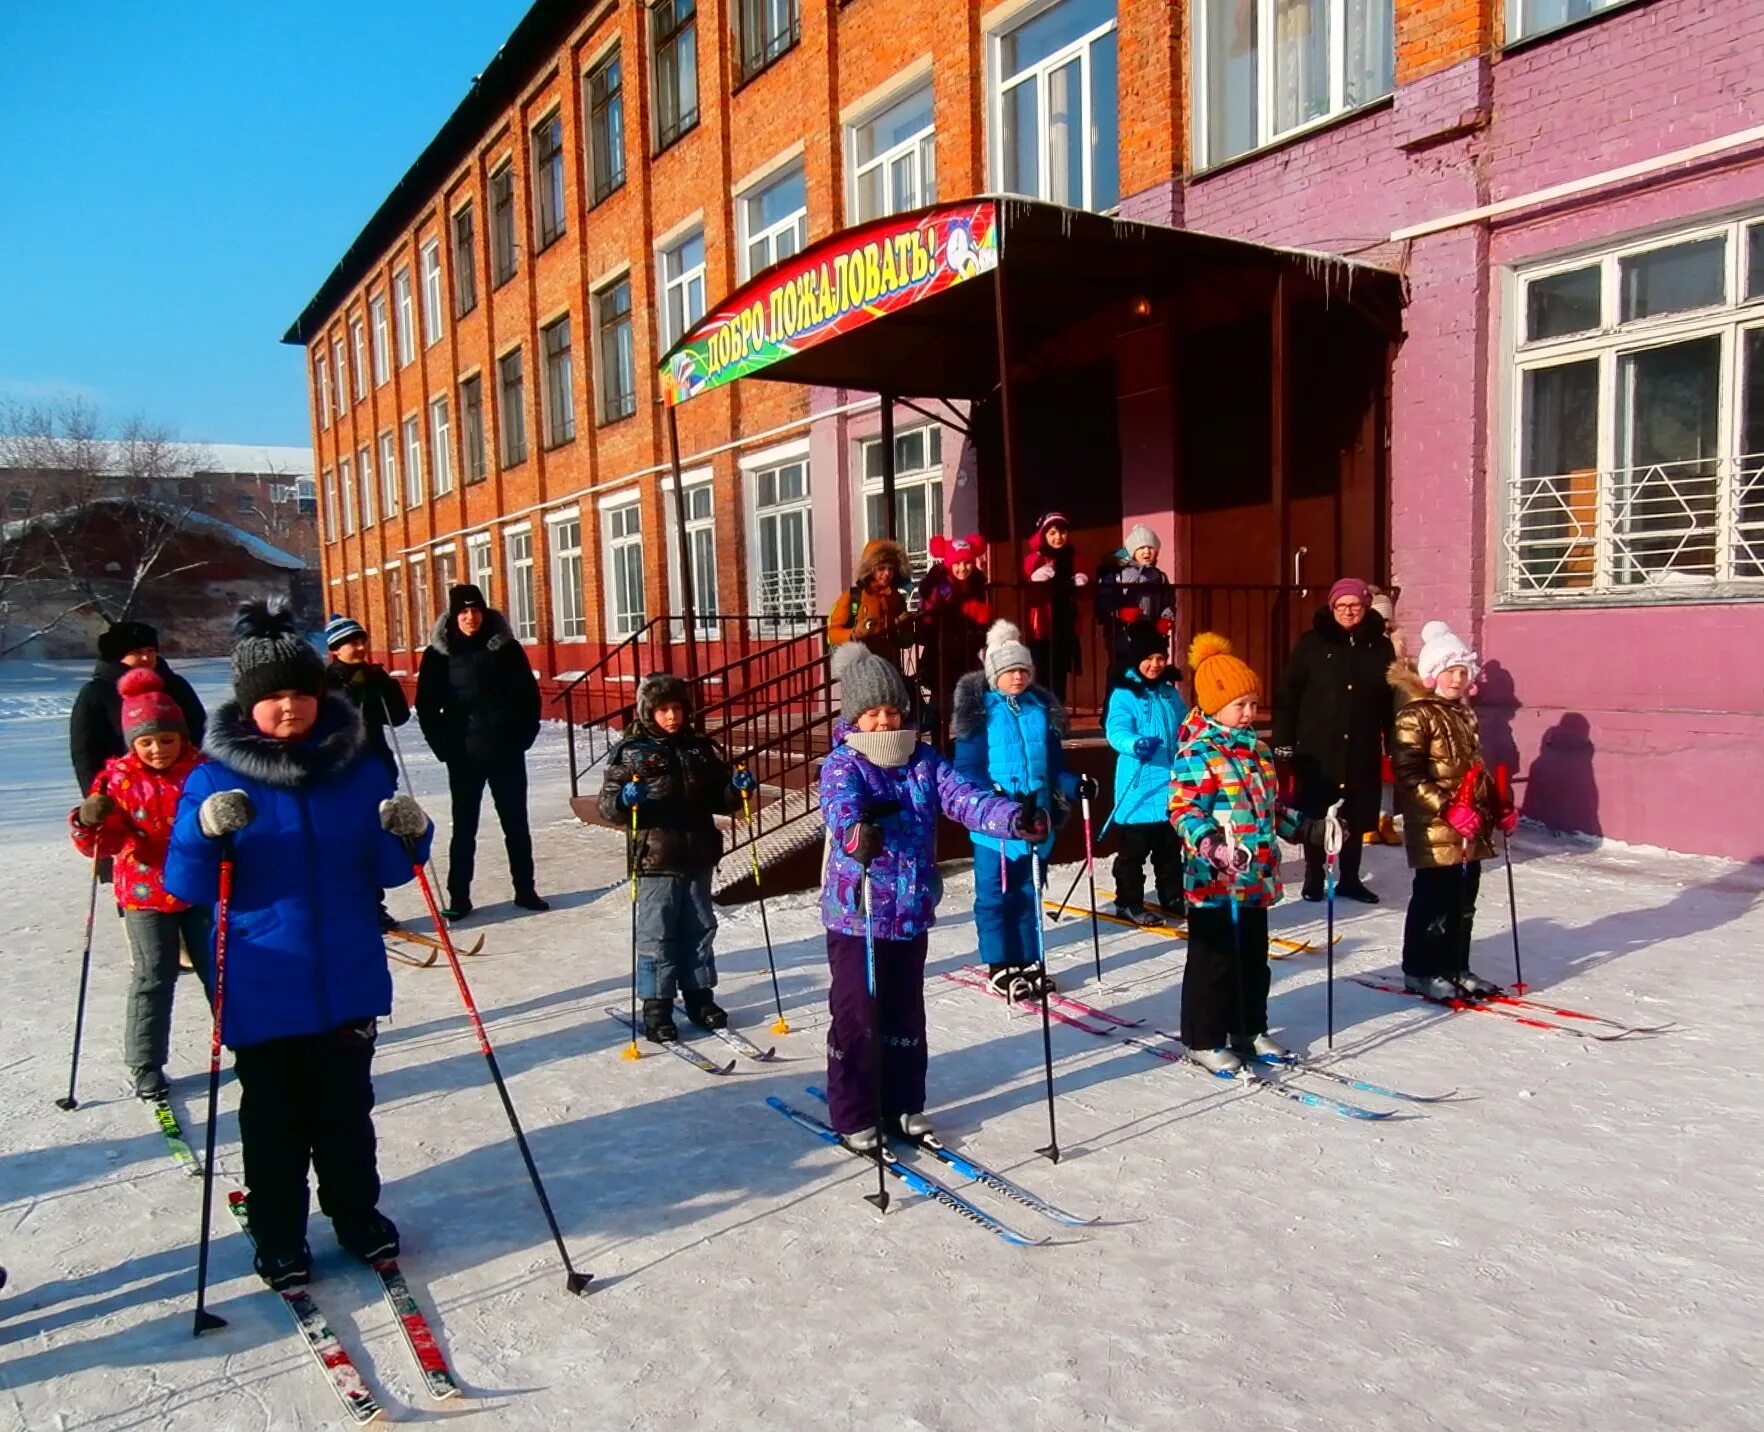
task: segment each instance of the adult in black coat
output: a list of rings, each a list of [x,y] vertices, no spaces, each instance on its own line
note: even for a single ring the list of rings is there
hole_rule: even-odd
[[[1360,880],[1364,832],[1377,829],[1382,791],[1382,757],[1394,721],[1395,696],[1385,677],[1396,656],[1382,617],[1372,609],[1366,583],[1346,577],[1331,587],[1328,604],[1317,612],[1311,630],[1301,635],[1284,669],[1275,698],[1272,741],[1277,762],[1289,765],[1295,784],[1293,804],[1307,816],[1321,817],[1340,799],[1343,834],[1337,894],[1373,904],[1378,899]],[[1307,844],[1304,899],[1316,901],[1324,897],[1324,851]]]
[[[98,660],[91,676],[77,694],[70,718],[70,752],[74,773],[82,796],[89,794],[107,759],[127,753],[121,726],[121,698],[116,684],[130,668],[147,667],[158,670],[167,692],[183,711],[193,745],[201,746],[207,715],[189,682],[173,671],[159,653],[159,637],[155,628],[145,622],[127,621],[113,625],[98,638]]]
[[[536,893],[533,851],[528,819],[525,753],[538,737],[541,703],[536,680],[525,653],[502,614],[486,606],[481,590],[470,583],[449,588],[447,613],[439,620],[419,666],[416,708],[420,727],[429,746],[448,768],[452,816],[448,878],[449,918],[464,917],[473,908],[470,894],[483,792],[488,785],[503,832],[517,906],[535,911],[550,908]]]

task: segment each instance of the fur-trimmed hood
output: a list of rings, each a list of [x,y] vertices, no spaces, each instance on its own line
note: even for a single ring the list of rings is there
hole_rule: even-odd
[[[968,672],[957,682],[952,701],[950,732],[953,739],[960,740],[980,730],[986,723],[986,698],[991,689],[984,672]],[[1057,739],[1063,741],[1069,732],[1070,721],[1066,709],[1050,689],[1038,683],[1032,683],[1016,700],[1034,699],[1046,709],[1048,724]]]
[[[1412,665],[1407,660],[1397,659],[1387,669],[1386,677],[1388,684],[1397,692],[1401,705],[1427,698],[1438,699],[1433,691],[1426,685]]]
[[[305,741],[285,741],[262,734],[236,700],[228,700],[213,711],[202,749],[208,757],[246,778],[284,789],[297,790],[327,780],[345,769],[365,750],[365,732],[359,712],[341,692],[329,691],[320,700],[318,717],[311,734]]]
[[[494,651],[516,640],[503,614],[497,610],[485,608],[484,621],[479,633],[471,640],[482,645],[485,649]],[[451,645],[461,639],[453,624],[456,614],[448,613],[438,619],[432,631],[430,646],[443,655],[451,655]]]
[[[868,541],[862,551],[853,576],[853,587],[866,586],[877,567],[886,564],[892,565],[895,572],[895,588],[905,591],[911,582],[910,564],[905,548],[898,542],[884,537]]]

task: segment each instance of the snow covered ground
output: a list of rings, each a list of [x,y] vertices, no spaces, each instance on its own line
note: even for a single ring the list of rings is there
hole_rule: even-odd
[[[1602,1044],[1335,983],[1338,1066],[1387,1085],[1466,1097],[1378,1124],[1354,1123],[1171,1067],[1117,1042],[1054,1027],[1061,1165],[1034,1157],[1046,1135],[1040,1024],[933,976],[931,1091],[941,1130],[1050,1199],[1106,1220],[1038,1249],[1015,1250],[937,1206],[906,1197],[883,1219],[864,1203],[868,1170],[798,1131],[762,1102],[821,1079],[825,972],[812,897],[779,899],[769,909],[788,1017],[778,1062],[712,1081],[659,1051],[632,1065],[604,1008],[625,998],[630,932],[618,837],[568,818],[561,736],[548,732],[535,756],[533,808],[548,915],[514,917],[488,812],[474,931],[487,946],[467,970],[574,1256],[596,1279],[588,1297],[572,1299],[446,969],[396,969],[397,1007],[376,1064],[385,1209],[401,1224],[410,1272],[468,1397],[429,1406],[370,1275],[339,1252],[315,1211],[316,1295],[397,1421],[466,1416],[496,1428],[804,1427],[960,1428],[1623,1428],[1764,1426],[1758,1345],[1764,1258],[1755,1234],[1764,1161],[1764,1062],[1759,1053],[1760,870],[1715,861],[1522,836],[1515,854],[1527,975],[1559,1003],[1680,1028],[1655,1039]],[[74,795],[64,737],[76,666],[0,665],[0,797],[6,816],[6,909],[0,920],[0,1264],[0,1425],[27,1428],[298,1428],[336,1425],[340,1411],[223,1213],[215,1229],[212,1304],[230,1325],[195,1341],[189,1332],[199,1194],[123,1087],[118,1051],[125,955],[119,923],[100,909],[79,1111],[61,1113],[86,880],[62,828]],[[1066,922],[1049,935],[1055,967],[1081,996],[1173,1029],[1182,952],[1156,937],[1103,927],[1110,993],[1077,989],[1090,961],[1089,927]],[[1337,975],[1395,968],[1406,880],[1399,851],[1377,849],[1367,863],[1386,904],[1343,912]],[[756,909],[727,912],[720,941],[725,1003],[765,1043],[771,1001]],[[1309,955],[1276,964],[1272,1020],[1298,1048],[1324,1049],[1323,959]],[[175,1026],[174,1099],[199,1142],[208,1038],[194,984],[185,984]],[[953,876],[931,949],[936,972],[974,957],[969,878]],[[1477,965],[1498,978],[1511,968],[1504,882],[1496,867],[1484,885]],[[442,774],[407,732],[416,787],[445,827]],[[220,1165],[237,1174],[236,1089],[222,1091]],[[1319,929],[1318,911],[1294,902],[1275,914],[1281,933]],[[977,1199],[1035,1235],[1059,1229],[982,1192]],[[206,698],[226,679],[222,663],[190,664]],[[421,899],[407,887],[392,908],[415,919]]]

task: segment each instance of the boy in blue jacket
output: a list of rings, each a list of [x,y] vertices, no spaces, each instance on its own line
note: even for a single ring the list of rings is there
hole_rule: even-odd
[[[951,723],[956,771],[970,783],[1021,802],[1025,810],[1061,812],[1075,796],[1096,796],[1095,780],[1066,770],[1062,741],[1068,729],[1066,711],[1051,690],[1035,684],[1033,659],[1012,622],[999,620],[989,628],[981,672],[967,673],[956,686]],[[981,951],[994,987],[1015,999],[1054,989],[1041,961],[1037,927],[1041,920],[1040,893],[1031,879],[1031,848],[1038,857],[1043,881],[1054,838],[1052,829],[1033,846],[1023,840],[974,831],[975,917]]]
[[[1118,755],[1112,821],[1120,842],[1113,868],[1116,917],[1148,927],[1179,918],[1184,907],[1182,845],[1168,817],[1169,785],[1186,710],[1176,684],[1179,673],[1169,660],[1167,637],[1152,623],[1134,625],[1127,634],[1125,657],[1112,681],[1105,722],[1105,737]],[[1144,868],[1148,856],[1153,866],[1158,904],[1168,915],[1154,915],[1146,910]]]
[[[431,824],[412,798],[395,794],[387,769],[369,752],[360,715],[344,695],[327,689],[325,662],[297,630],[285,607],[250,601],[239,609],[232,662],[234,698],[214,711],[204,742],[209,760],[194,770],[180,800],[164,872],[166,890],[191,904],[216,904],[223,840],[231,839],[234,867],[223,992],[223,1040],[232,1048],[241,1092],[239,1123],[257,1272],[275,1290],[309,1281],[311,1254],[306,1242],[309,1164],[317,1173],[319,1204],[344,1248],[369,1262],[398,1255],[398,1229],[380,1212],[370,1071],[378,1017],[391,1012],[391,980],[378,919],[381,890],[406,883],[428,853]],[[414,859],[403,843],[416,839]]]

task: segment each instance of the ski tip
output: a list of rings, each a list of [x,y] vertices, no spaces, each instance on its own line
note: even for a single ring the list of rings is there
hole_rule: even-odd
[[[235,1189],[229,1191],[227,1199],[229,1206],[236,1207],[246,1201],[246,1195],[242,1191]]]

